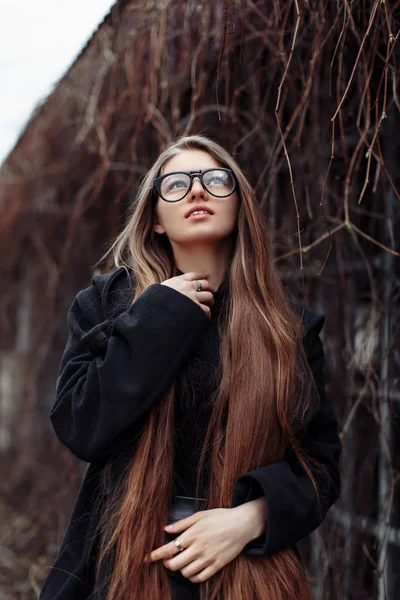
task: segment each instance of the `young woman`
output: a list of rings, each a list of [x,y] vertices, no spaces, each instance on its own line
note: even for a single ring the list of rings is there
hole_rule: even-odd
[[[320,335],[325,316],[295,304],[285,293],[273,263],[269,230],[253,190],[237,163],[224,149],[206,137],[198,135],[178,139],[162,152],[143,180],[125,228],[111,247],[115,266],[109,273],[93,276],[92,285],[78,293],[68,313],[69,339],[60,366],[55,403],[49,415],[58,438],[72,453],[89,464],[62,543],[39,600],[87,599],[120,600],[166,600],[170,598],[213,600],[306,600],[312,596],[294,544],[320,524],[341,490],[338,463],[341,448],[335,416],[325,399],[324,353]]]

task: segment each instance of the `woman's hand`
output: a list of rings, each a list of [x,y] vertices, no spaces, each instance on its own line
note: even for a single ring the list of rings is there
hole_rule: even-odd
[[[172,288],[185,295],[199,305],[209,318],[211,318],[211,309],[215,302],[213,294],[214,290],[210,285],[207,278],[209,276],[203,272],[189,272],[178,276],[175,276],[160,283],[161,284]],[[196,280],[201,281],[203,291],[197,293],[197,287]]]
[[[211,577],[237,556],[250,541],[259,537],[264,529],[266,522],[266,504],[265,499],[261,498],[233,508],[226,509],[222,508],[200,511],[183,520],[177,522],[170,527],[165,528],[168,533],[176,534],[184,550],[179,552],[173,541],[166,544],[151,552],[146,562],[161,560],[167,568],[173,571],[181,570],[182,575],[194,583],[204,582]]]

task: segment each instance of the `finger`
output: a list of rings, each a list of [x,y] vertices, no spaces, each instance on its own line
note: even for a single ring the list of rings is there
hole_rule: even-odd
[[[209,275],[208,274],[206,271],[203,271],[199,272],[190,272],[185,274],[190,277],[188,278],[190,279],[200,279],[204,278],[207,279]]]
[[[194,560],[182,568],[180,569],[183,576],[186,578],[192,577],[203,570],[208,566],[204,559],[200,558],[199,558],[195,560]]]
[[[179,552],[173,557],[169,559],[164,560],[163,563],[165,567],[172,571],[176,571],[181,569],[189,564],[196,558],[193,553],[192,547],[189,547],[183,551]]]
[[[219,569],[218,569],[213,566],[209,566],[204,569],[198,573],[187,578],[193,583],[198,583],[203,582],[212,577]]]
[[[212,292],[206,291],[200,291],[202,292],[197,292],[198,295],[196,296],[199,302],[204,303],[212,302],[214,305],[215,300],[214,295],[213,296]]]
[[[182,520],[178,521],[173,524],[165,526],[165,530],[169,533],[176,533],[181,532],[185,530],[189,527],[196,523],[199,518],[199,511]]]
[[[176,546],[173,541],[172,541],[152,551],[148,556],[148,562],[153,562],[158,560],[171,558],[174,557],[178,550]]]
[[[201,293],[205,293],[209,294],[215,292],[214,288],[210,285],[209,284],[207,280],[200,280],[202,285],[202,290],[198,292]],[[197,290],[197,284],[195,284],[196,286],[196,292]]]

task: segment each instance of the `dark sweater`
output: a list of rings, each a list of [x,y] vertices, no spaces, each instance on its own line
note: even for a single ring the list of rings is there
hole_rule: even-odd
[[[78,293],[68,313],[69,338],[60,365],[55,402],[49,417],[60,441],[78,458],[89,463],[63,539],[52,568],[41,591],[40,600],[85,600],[93,591],[93,562],[88,550],[92,535],[99,518],[99,477],[108,458],[113,457],[112,476],[116,485],[131,456],[150,409],[175,382],[176,386],[175,425],[174,493],[194,497],[197,462],[211,410],[210,398],[218,379],[219,319],[223,317],[227,283],[226,278],[214,294],[215,302],[210,319],[200,307],[188,297],[167,286],[154,283],[130,306],[135,280],[120,268],[93,277],[92,285]],[[321,406],[311,414],[301,440],[309,455],[322,463],[314,472],[319,486],[321,505],[319,505],[311,481],[302,468],[289,453],[282,462],[256,469],[239,477],[234,486],[232,500],[233,507],[265,494],[268,506],[268,526],[265,534],[245,547],[243,553],[267,555],[293,545],[320,525],[330,507],[338,498],[340,491],[338,461],[341,448],[334,411],[326,405],[323,346],[319,334],[325,319],[323,315],[291,303],[300,314],[303,309],[304,343],[321,399]],[[202,487],[200,496],[207,497],[207,490]]]

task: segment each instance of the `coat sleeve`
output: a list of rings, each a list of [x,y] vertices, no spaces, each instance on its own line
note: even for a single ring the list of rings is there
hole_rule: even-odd
[[[189,356],[196,341],[209,323],[209,318],[199,305],[183,294],[163,284],[154,284],[145,290],[130,307],[115,318],[111,325],[102,319],[102,296],[94,285],[79,292],[70,307],[67,318],[69,331],[68,341],[61,360],[56,387],[56,400],[50,412],[50,419],[57,437],[73,454],[83,461],[90,462],[101,460],[133,440],[137,436],[144,424],[149,410],[168,390]]]
[[[338,426],[334,411],[326,403],[324,370],[325,360],[323,345],[319,334],[325,318],[322,314],[306,333],[307,355],[321,400],[320,408],[307,425],[300,439],[302,444],[308,455],[319,462],[318,466],[311,469],[316,481],[319,494],[319,499],[310,479],[294,455],[288,452],[282,462],[259,468],[242,475],[236,480],[233,491],[232,507],[236,506],[265,495],[267,506],[267,525],[265,533],[245,546],[242,553],[250,555],[268,555],[294,545],[320,525],[324,519],[328,510],[340,495],[340,475],[338,462],[341,451],[341,444],[338,432]]]

